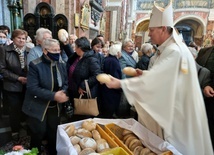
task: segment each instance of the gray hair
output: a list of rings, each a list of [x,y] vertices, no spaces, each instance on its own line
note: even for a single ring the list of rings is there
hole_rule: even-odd
[[[56,44],[60,45],[59,41],[55,39],[52,39],[49,38],[45,39],[42,43],[42,48],[44,49],[48,49],[54,45],[56,45]]]
[[[50,34],[52,37],[52,33],[49,29],[43,28],[39,28],[36,32],[35,39],[38,41],[42,41],[43,39],[43,35],[46,33]]]
[[[140,50],[143,54],[147,54],[148,52],[152,52],[153,46],[149,43],[145,43],[141,45],[141,49]]]
[[[122,44],[122,49],[124,49],[129,42],[133,44],[135,43],[131,40],[133,39],[125,39]]]
[[[110,46],[109,50],[109,54],[113,56],[117,56],[119,51],[120,54],[121,52],[121,44],[120,43],[116,43],[114,44],[111,46]]]

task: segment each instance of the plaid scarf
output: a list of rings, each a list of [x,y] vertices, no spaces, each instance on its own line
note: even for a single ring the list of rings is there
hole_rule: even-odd
[[[21,66],[22,70],[23,69],[25,68],[25,60],[24,55],[25,47],[24,47],[21,49],[20,49],[15,45],[14,44],[15,51],[18,53]]]

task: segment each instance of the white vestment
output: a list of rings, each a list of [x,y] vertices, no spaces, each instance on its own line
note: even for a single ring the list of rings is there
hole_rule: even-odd
[[[151,117],[163,128],[165,140],[172,144],[178,151],[185,155],[211,155],[213,154],[205,109],[205,107],[198,80],[195,63],[192,55],[184,43],[180,41],[179,44],[171,35],[171,37],[160,46],[159,45],[160,54],[155,61],[152,67],[149,71],[145,71],[142,76],[121,80],[121,86],[130,104],[135,106],[141,120],[145,119],[141,113],[143,109],[148,112]],[[182,61],[184,57],[184,66],[186,65],[188,72],[182,72]]]

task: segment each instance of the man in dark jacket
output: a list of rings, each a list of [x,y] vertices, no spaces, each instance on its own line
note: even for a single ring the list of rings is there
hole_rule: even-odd
[[[213,91],[214,85],[214,46],[206,48],[204,48],[199,51],[198,56],[196,59],[196,62],[200,65],[204,67],[205,67],[210,70],[210,81],[206,86],[205,84],[204,90],[203,92],[205,96],[204,101],[205,99],[205,103],[208,120],[209,127],[212,143],[213,149],[214,147],[214,89]]]

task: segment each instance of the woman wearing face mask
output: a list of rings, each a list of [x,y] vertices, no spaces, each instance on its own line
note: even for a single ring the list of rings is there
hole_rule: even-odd
[[[46,137],[48,142],[48,148],[49,154],[53,155],[57,154],[56,149],[56,137],[57,127],[60,123],[60,114],[62,103],[66,102],[69,98],[66,96],[67,84],[67,74],[65,62],[60,59],[60,46],[58,41],[54,39],[47,39],[42,42],[43,55],[40,57],[30,62],[29,67],[28,79],[26,95],[22,109],[24,113],[28,116],[27,123],[31,131],[31,147],[37,147],[41,151],[42,140]]]
[[[0,31],[0,47],[7,45],[6,44],[7,39],[7,35],[5,31],[1,30]]]

